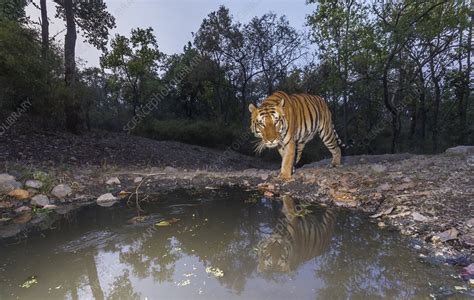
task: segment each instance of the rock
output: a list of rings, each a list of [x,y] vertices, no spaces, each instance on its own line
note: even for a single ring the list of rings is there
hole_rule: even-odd
[[[17,213],[20,213],[27,212],[31,211],[31,208],[27,206],[22,206],[18,208],[17,207],[14,211]]]
[[[135,183],[141,183],[139,182],[143,181],[143,177],[137,176],[139,177],[135,177],[134,182]]]
[[[44,207],[50,204],[50,200],[49,199],[46,195],[40,194],[33,196],[31,200],[31,204],[36,206],[43,207]]]
[[[106,182],[107,185],[112,185],[117,184],[115,185],[120,185],[121,182],[120,181],[118,177],[111,177],[113,178],[109,178]]]
[[[96,203],[101,206],[108,207],[113,205],[117,200],[117,198],[110,193],[106,193],[97,198]]]
[[[412,216],[414,221],[421,222],[425,222],[429,220],[429,218],[417,212],[412,212]]]
[[[56,186],[55,186],[51,192],[52,195],[59,199],[63,199],[67,196],[68,196],[72,193],[72,189],[66,184],[60,184]]]
[[[167,173],[174,173],[179,171],[175,168],[170,166],[166,166],[168,167],[165,167],[164,171]]]
[[[466,224],[469,228],[474,227],[474,218],[469,219],[466,223]]]
[[[461,155],[474,154],[474,146],[466,146],[460,145],[462,146],[451,147],[453,148],[448,148],[445,152],[446,154],[455,155]]]
[[[370,218],[378,218],[382,216],[388,215],[393,212],[394,208],[393,206],[391,207],[390,207],[380,212],[370,216]]]
[[[16,189],[11,191],[7,194],[12,197],[13,197],[18,200],[25,200],[29,198],[30,196],[29,192],[25,190],[21,189]]]
[[[8,174],[4,173],[5,174],[0,174],[0,193],[7,193],[15,189],[17,189],[21,188],[22,184],[14,179],[16,178]]]
[[[474,246],[474,232],[473,232],[466,234],[461,237],[462,242],[466,245],[472,247]]]
[[[387,226],[386,225],[384,222],[378,222],[378,224],[377,224],[379,228],[383,228]]]
[[[41,181],[37,180],[28,180],[25,182],[25,186],[29,188],[36,189],[40,189],[43,185],[43,183]]]
[[[391,185],[387,183],[385,183],[381,184],[380,186],[378,186],[376,190],[378,191],[376,192],[382,192],[387,191],[391,189]]]
[[[373,172],[377,173],[381,173],[386,171],[387,169],[387,167],[383,165],[379,164],[374,164],[369,167],[371,168]]]
[[[450,240],[457,239],[457,237],[459,233],[455,228],[451,228],[451,229],[445,231],[439,234],[438,235],[439,238],[441,242],[445,242]]]

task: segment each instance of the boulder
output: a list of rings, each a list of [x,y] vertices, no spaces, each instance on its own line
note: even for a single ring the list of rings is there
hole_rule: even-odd
[[[43,183],[41,181],[37,180],[28,180],[25,182],[25,186],[29,188],[38,189],[40,189],[43,185]]]
[[[50,201],[48,197],[47,196],[42,194],[37,194],[39,195],[36,195],[32,198],[31,203],[33,205],[41,207],[46,207],[44,206],[50,205]]]
[[[474,146],[468,146],[460,145],[462,146],[451,147],[453,148],[448,148],[445,152],[446,154],[457,155],[463,155],[474,154]]]
[[[56,186],[55,186],[51,192],[52,195],[59,199],[63,199],[67,196],[68,196],[72,193],[72,189],[66,184],[60,184]]]
[[[13,190],[21,188],[22,184],[14,179],[16,178],[8,174],[4,173],[5,174],[0,174],[0,193],[8,193]]]

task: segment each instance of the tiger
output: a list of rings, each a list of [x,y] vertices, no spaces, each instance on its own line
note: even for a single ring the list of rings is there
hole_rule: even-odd
[[[259,153],[265,148],[277,148],[282,158],[281,170],[278,177],[283,180],[290,180],[295,170],[296,164],[300,161],[304,147],[317,133],[332,155],[332,160],[330,166],[335,167],[341,165],[341,150],[338,144],[341,142],[334,128],[331,111],[325,101],[320,97],[307,94],[288,94],[282,91],[277,91],[265,99],[258,109],[254,104],[249,104],[249,110],[251,114],[251,123],[250,128],[252,132],[259,140],[255,150]]]
[[[273,230],[273,234],[259,244],[257,248],[258,263],[257,268],[257,272],[274,272],[287,273],[296,270],[299,265],[324,253],[329,247],[335,224],[336,217],[334,210],[330,209],[326,209],[322,215],[308,214],[301,216],[297,216],[297,210],[295,209],[294,200],[288,196],[283,196],[283,210],[284,218],[278,223],[283,224],[278,230],[278,226]]]

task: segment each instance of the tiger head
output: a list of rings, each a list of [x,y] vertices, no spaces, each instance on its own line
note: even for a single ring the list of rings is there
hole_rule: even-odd
[[[290,258],[290,254],[292,251],[292,247],[291,242],[284,238],[278,234],[274,234],[262,243],[258,248],[258,258],[259,260],[257,270],[259,272],[290,272],[291,268]]]
[[[251,124],[250,129],[255,136],[260,139],[259,143],[256,148],[256,152],[261,152],[265,148],[275,148],[283,142],[284,134],[287,130],[287,123],[284,110],[284,99],[281,99],[280,103],[275,105],[263,105],[259,108],[252,104],[249,105],[249,110],[251,113]]]

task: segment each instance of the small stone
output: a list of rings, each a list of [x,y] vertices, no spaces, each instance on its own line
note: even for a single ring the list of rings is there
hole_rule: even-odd
[[[101,206],[108,207],[113,205],[117,200],[117,198],[110,193],[107,193],[102,195],[97,198],[96,203]]]
[[[52,195],[59,199],[63,199],[67,196],[68,196],[72,193],[72,189],[66,184],[60,184],[56,186],[55,186],[51,192]]]
[[[421,246],[417,244],[415,246],[414,244],[414,249],[419,250],[421,249]]]
[[[41,194],[37,195],[35,195],[31,200],[31,204],[36,206],[43,207],[44,207],[50,204],[50,202],[49,198],[45,195]]]
[[[387,226],[386,225],[384,222],[378,222],[378,224],[377,224],[379,228],[383,228]]]
[[[374,164],[370,166],[372,167],[371,168],[373,172],[377,173],[381,173],[386,171],[387,169],[387,167],[383,165],[379,164]]]
[[[107,185],[120,185],[121,182],[120,181],[118,177],[111,177],[113,178],[109,178],[106,182]]]
[[[412,212],[412,216],[414,221],[420,222],[424,222],[428,221],[429,218],[417,212]]]
[[[8,193],[13,190],[21,188],[22,184],[14,179],[16,178],[8,174],[4,173],[5,174],[0,174],[0,193]]]
[[[25,211],[25,212],[13,219],[13,222],[16,224],[24,224],[28,222],[32,219],[32,217],[31,213]]]
[[[28,191],[21,189],[16,189],[11,191],[7,194],[12,197],[13,197],[18,200],[25,200],[29,198],[30,196]]]
[[[134,182],[135,183],[141,183],[139,182],[143,181],[143,177],[137,176],[139,177],[135,177]]]
[[[441,242],[445,242],[450,240],[457,239],[458,233],[459,235],[458,229],[457,231],[454,227],[450,229],[443,232],[439,234],[438,235]]]
[[[472,219],[469,219],[466,223],[467,226],[471,228],[472,227],[474,227],[474,218],[470,218]]]
[[[387,183],[385,183],[381,184],[381,185],[377,187],[377,191],[380,192],[387,191],[391,189],[391,185]]]
[[[168,167],[165,167],[164,171],[167,173],[174,173],[178,171],[176,168],[170,166],[166,166]]]
[[[36,189],[40,189],[43,185],[43,183],[41,181],[37,180],[28,180],[25,182],[25,186],[29,188]]]

